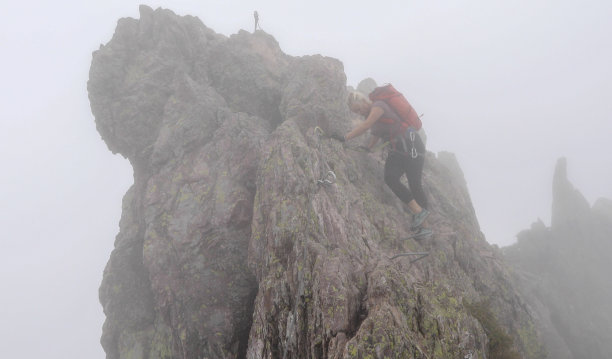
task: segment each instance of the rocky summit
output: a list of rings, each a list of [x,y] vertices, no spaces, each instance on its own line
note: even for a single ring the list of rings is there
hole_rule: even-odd
[[[528,229],[519,233],[517,243],[504,249],[504,255],[513,268],[513,275],[542,328],[542,337],[552,359],[603,359],[610,358],[612,351],[612,287],[610,254],[612,250],[612,200],[600,198],[592,207],[567,178],[567,161],[561,158],[557,164],[553,180],[553,198],[551,226],[547,228],[540,219]]]
[[[98,130],[110,150],[129,159],[134,171],[134,183],[124,197],[120,229],[100,286],[100,298],[106,317],[101,341],[108,358],[250,358],[540,358],[544,356],[534,316],[513,283],[499,248],[489,245],[480,230],[460,166],[451,153],[427,153],[423,179],[432,212],[427,224],[435,234],[420,240],[410,239],[410,212],[384,184],[382,154],[359,151],[359,139],[343,143],[328,138],[331,133],[344,133],[354,125],[346,104],[347,84],[341,61],[319,55],[296,57],[285,55],[275,39],[261,30],[251,33],[243,31],[229,37],[215,33],[194,16],[178,16],[169,10],[140,7],[140,19],[120,18],[113,38],[93,54],[87,91]]]

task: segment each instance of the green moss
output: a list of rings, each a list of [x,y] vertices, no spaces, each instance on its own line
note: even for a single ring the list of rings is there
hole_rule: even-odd
[[[226,193],[223,191],[221,190],[217,190],[215,196],[215,202],[221,204],[225,202],[226,198]]]
[[[191,193],[183,188],[184,189],[181,189],[178,202],[181,203],[193,197]]]
[[[490,304],[487,300],[482,302],[470,303],[465,302],[464,304],[470,314],[478,320],[483,327],[489,340],[488,347],[488,357],[492,359],[520,359],[521,357],[512,347],[513,343],[512,338],[502,329],[490,308]]]
[[[127,359],[143,359],[144,357],[144,349],[141,343],[139,342],[135,342],[137,343],[132,343],[132,344],[127,350],[123,350],[119,353],[121,353],[121,357]]]
[[[183,173],[181,172],[176,172],[176,175],[173,177],[172,182],[173,183],[178,183],[183,181]]]
[[[386,241],[390,241],[398,237],[395,229],[393,226],[384,226],[382,232],[382,240]]]
[[[434,353],[433,357],[436,358],[443,358],[444,356],[444,355],[441,343],[438,341],[437,340],[434,344]]]
[[[167,228],[169,224],[172,219],[172,215],[167,212],[165,212],[160,216],[159,221],[159,223],[162,228]]]
[[[435,256],[435,257],[439,262],[443,263],[447,262],[447,257],[445,253],[441,251],[438,251]]]
[[[149,185],[147,189],[147,195],[150,196],[154,194],[158,189],[157,185],[153,183],[154,184]]]
[[[169,359],[173,358],[172,347],[172,338],[168,328],[162,327],[164,328],[158,328],[150,344],[149,359]]]
[[[356,345],[352,344],[350,344],[348,352],[351,357],[356,357],[358,352],[358,349]]]
[[[518,333],[528,358],[533,359],[543,359],[547,357],[547,353],[545,349],[541,343],[537,339],[537,334],[534,326],[532,322],[529,322],[528,324],[519,328]]]
[[[115,284],[112,286],[112,290],[113,294],[118,294],[121,290],[121,286],[122,288],[121,284]]]

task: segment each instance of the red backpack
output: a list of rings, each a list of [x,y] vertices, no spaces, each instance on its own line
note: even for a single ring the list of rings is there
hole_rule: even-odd
[[[409,127],[416,131],[420,130],[422,126],[422,122],[414,109],[402,94],[395,89],[391,84],[387,84],[387,85],[375,88],[369,95],[369,97],[372,102],[381,100],[388,104],[396,113],[402,120],[399,131],[403,134]],[[393,120],[385,118],[379,120],[384,123],[393,122]]]

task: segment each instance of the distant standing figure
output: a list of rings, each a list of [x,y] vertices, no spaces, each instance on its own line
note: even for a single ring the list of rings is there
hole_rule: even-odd
[[[258,12],[256,11],[254,11],[254,19],[255,21],[254,32],[256,31],[258,27],[258,23],[259,19]]]

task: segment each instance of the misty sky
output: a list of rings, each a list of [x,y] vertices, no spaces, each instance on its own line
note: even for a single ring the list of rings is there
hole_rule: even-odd
[[[259,11],[261,27],[277,39],[283,51],[293,56],[321,53],[343,61],[349,84],[354,86],[362,79],[369,76],[381,83],[392,82],[423,116],[429,150],[455,152],[464,171],[482,229],[490,243],[505,245],[514,242],[516,233],[539,218],[549,225],[552,175],[557,158],[567,156],[569,178],[591,204],[599,197],[612,198],[612,115],[612,2],[605,0],[424,1],[387,1],[379,5],[369,1],[193,1],[146,1],[147,6],[168,8],[180,15],[197,15],[209,28],[226,35],[253,28],[253,10]],[[96,295],[118,228],[122,196],[133,182],[131,167],[123,157],[111,155],[96,131],[87,96],[86,86],[92,51],[110,40],[119,17],[138,17],[138,0],[59,1],[2,3],[0,25],[1,71],[0,141],[2,168],[0,179],[0,225],[2,229],[0,253],[0,358],[105,358],[99,340],[104,317]]]

